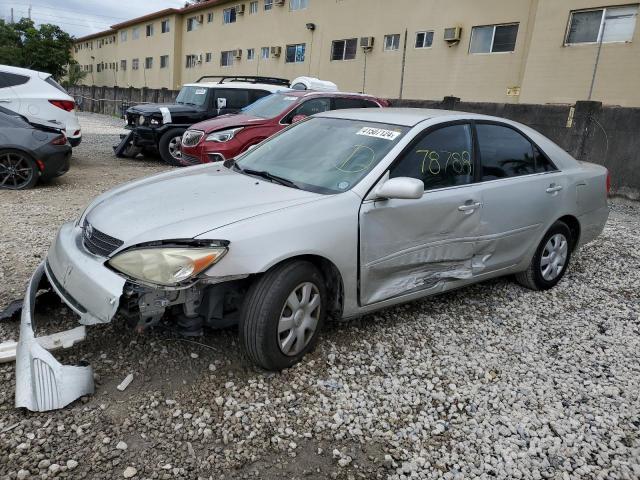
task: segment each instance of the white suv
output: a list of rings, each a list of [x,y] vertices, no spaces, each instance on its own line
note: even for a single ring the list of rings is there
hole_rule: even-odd
[[[4,65],[0,65],[0,105],[28,117],[34,117],[59,124],[61,129],[64,129],[71,145],[76,147],[81,141],[81,129],[76,112],[74,99],[48,73]]]

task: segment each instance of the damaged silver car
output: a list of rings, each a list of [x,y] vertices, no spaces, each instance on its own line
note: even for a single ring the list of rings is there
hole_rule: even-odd
[[[27,290],[17,355],[16,406],[40,411],[59,408],[94,389],[90,366],[62,366],[38,343],[33,330],[33,308],[36,291],[49,285],[86,325],[110,322],[117,313],[129,318],[139,332],[169,319],[186,335],[200,335],[204,327],[217,328],[238,324],[242,342],[250,359],[265,369],[278,370],[292,366],[314,347],[326,319],[347,319],[393,305],[440,293],[494,277],[513,274],[526,287],[539,290],[551,288],[565,275],[573,251],[601,234],[607,218],[608,171],[603,167],[578,161],[536,131],[505,119],[456,112],[408,109],[330,111],[299,122],[234,160],[173,171],[126,184],[96,198],[76,221],[62,226],[43,264],[36,271]]]

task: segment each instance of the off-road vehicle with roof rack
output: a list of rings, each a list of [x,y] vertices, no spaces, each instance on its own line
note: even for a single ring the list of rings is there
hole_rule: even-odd
[[[130,133],[123,136],[120,143],[113,148],[116,156],[133,158],[143,151],[157,150],[164,161],[171,165],[179,166],[181,157],[181,139],[184,133],[191,125],[220,115],[234,113],[261,98],[281,90],[288,89],[294,82],[297,89],[305,86],[305,80],[296,79],[293,83],[283,78],[248,76],[203,76],[196,82],[183,85],[174,104],[140,104],[128,108],[125,114],[126,128]]]

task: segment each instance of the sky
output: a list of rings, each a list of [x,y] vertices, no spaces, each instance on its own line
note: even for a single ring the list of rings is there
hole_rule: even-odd
[[[28,9],[31,4],[31,17],[37,24],[46,23],[55,24],[72,35],[79,37],[108,29],[111,25],[156,11],[168,8],[179,8],[184,6],[185,0],[32,0],[0,0],[0,17],[9,22],[11,8],[14,8],[14,20],[28,16]]]

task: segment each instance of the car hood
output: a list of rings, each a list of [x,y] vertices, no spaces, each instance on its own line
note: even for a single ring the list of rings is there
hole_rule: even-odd
[[[224,115],[192,125],[189,129],[203,131],[206,133],[222,130],[233,127],[242,127],[263,125],[269,121],[269,119],[246,115],[240,113],[238,114],[230,114]]]
[[[192,238],[220,227],[278,210],[322,199],[323,195],[286,187],[232,171],[220,165],[204,165],[179,170],[151,177],[125,185],[101,196],[87,209],[85,221],[90,223],[94,229],[123,241],[121,249],[136,244],[153,241]]]
[[[128,109],[128,113],[148,115],[155,113],[160,113],[160,108],[164,108],[168,109],[172,113],[184,113],[195,112],[200,110],[200,108],[192,105],[176,104],[142,104],[140,105],[133,106]]]

